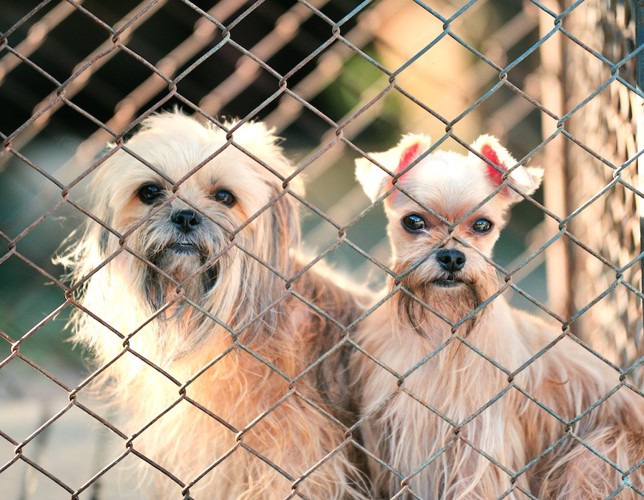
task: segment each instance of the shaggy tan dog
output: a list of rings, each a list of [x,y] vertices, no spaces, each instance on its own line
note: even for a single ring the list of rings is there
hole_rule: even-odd
[[[619,380],[621,374],[563,333],[561,326],[551,325],[509,306],[500,290],[496,267],[491,260],[492,248],[504,226],[509,207],[536,191],[542,177],[542,169],[521,167],[493,137],[481,136],[472,146],[468,156],[446,151],[426,155],[431,143],[426,136],[408,136],[394,149],[357,160],[357,177],[372,201],[384,199],[395,276],[388,285],[392,297],[375,310],[362,325],[356,341],[364,351],[351,360],[360,393],[366,446],[373,456],[370,462],[376,498],[405,497],[464,499],[531,498],[599,499],[621,492],[617,498],[638,498],[644,487],[644,398]]]
[[[299,221],[294,194],[303,192],[298,178],[288,179],[294,170],[276,144],[277,139],[262,123],[226,124],[227,132],[175,112],[146,118],[140,131],[99,166],[90,186],[89,219],[80,237],[59,260],[71,268],[78,308],[74,318],[75,341],[89,348],[98,370],[97,384],[120,414],[130,417],[123,423],[129,452],[139,457],[152,479],[156,498],[249,499],[279,499],[294,496],[323,499],[361,498],[362,477],[350,459],[354,443],[344,424],[351,409],[347,397],[345,328],[363,309],[355,295],[311,269],[303,270],[295,255],[299,245]]]

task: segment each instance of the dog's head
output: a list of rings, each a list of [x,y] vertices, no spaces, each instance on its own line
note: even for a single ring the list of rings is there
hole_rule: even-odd
[[[110,152],[106,160],[99,165],[89,188],[91,200],[88,210],[97,220],[89,220],[81,241],[62,259],[72,267],[76,281],[86,283],[83,304],[124,335],[129,334],[152,316],[150,324],[166,322],[159,330],[185,331],[182,350],[196,340],[198,325],[209,317],[212,324],[218,320],[234,328],[248,319],[285,287],[279,276],[290,277],[292,259],[288,254],[299,242],[298,218],[293,199],[287,191],[301,192],[298,178],[285,182],[293,169],[277,145],[277,139],[262,123],[226,124],[230,134],[214,125],[203,125],[194,119],[179,113],[165,113],[146,118],[141,128],[125,145]]]
[[[428,154],[430,140],[427,136],[407,135],[394,149],[381,153],[370,154],[370,159],[362,158],[356,161],[356,176],[371,200],[375,201],[387,194],[383,202],[388,220],[388,232],[393,252],[393,266],[406,287],[431,304],[447,303],[467,305],[458,309],[458,314],[447,314],[454,322],[499,289],[495,269],[489,262],[494,244],[506,222],[508,209],[526,196],[534,193],[542,179],[542,169],[517,165],[517,161],[492,136],[481,136],[472,144],[468,155],[439,151]]]

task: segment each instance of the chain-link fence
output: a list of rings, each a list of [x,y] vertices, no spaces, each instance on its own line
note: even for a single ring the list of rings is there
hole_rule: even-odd
[[[644,57],[635,29],[644,16],[641,1],[454,1],[229,0],[215,1],[157,0],[108,3],[92,0],[27,2],[7,0],[0,9],[0,263],[0,488],[3,498],[146,498],[148,482],[170,483],[174,497],[211,498],[199,488],[224,479],[216,473],[245,453],[285,481],[293,496],[307,496],[307,486],[343,453],[389,470],[401,485],[400,495],[415,494],[412,481],[362,442],[368,419],[349,402],[350,414],[338,416],[324,394],[306,392],[311,378],[327,387],[326,365],[345,376],[350,353],[365,351],[354,335],[392,295],[378,292],[395,278],[382,198],[372,205],[354,178],[354,159],[394,147],[405,132],[428,134],[438,149],[468,153],[466,146],[481,134],[495,135],[522,164],[545,166],[543,188],[515,208],[493,254],[504,299],[550,321],[619,377],[618,387],[589,402],[590,414],[618,391],[634,395],[642,409],[643,346],[640,223],[636,210],[643,197],[636,169],[642,145],[637,143],[637,119],[642,127],[642,92],[636,79],[636,62]],[[218,364],[231,371],[225,354],[201,359],[198,371],[182,380],[165,362],[136,344],[147,324],[122,325],[106,317],[94,317],[119,346],[90,370],[84,352],[67,342],[71,334],[67,322],[79,309],[88,315],[78,286],[63,279],[64,267],[51,262],[67,235],[91,219],[114,247],[86,274],[100,276],[123,251],[167,279],[162,263],[136,251],[133,232],[120,233],[117,224],[86,202],[93,178],[122,153],[153,170],[155,164],[127,145],[146,117],[175,107],[224,132],[221,150],[211,152],[213,161],[230,148],[250,154],[282,189],[265,207],[258,206],[226,234],[231,243],[214,260],[236,251],[287,287],[277,301],[256,297],[266,307],[245,325],[279,320],[285,308],[316,316],[328,335],[312,354],[302,354],[292,373],[259,347],[237,340],[244,328],[230,324],[186,295],[156,305],[149,322],[159,321],[182,301],[235,338],[234,348],[249,355],[279,395],[279,402],[257,404],[247,423],[236,422],[227,408],[202,406],[190,390],[199,391],[199,377]],[[252,444],[252,429],[278,415],[294,395],[306,402],[307,418],[334,429],[340,440],[297,475],[278,465],[275,453],[258,451]],[[286,199],[298,211],[302,234],[301,264],[289,274],[236,239]],[[104,407],[105,396],[92,383],[129,355],[145,365],[143,372],[173,396],[159,397],[139,425],[123,423],[123,408]],[[149,430],[166,420],[174,449],[201,442],[186,427],[199,428],[202,416],[229,430],[228,452],[209,452],[209,443],[173,455],[140,452]],[[236,126],[225,125],[225,117],[264,122],[285,140],[280,145],[296,169],[290,175],[235,140]],[[329,266],[373,299],[351,317],[348,297],[335,312],[309,279]],[[637,462],[614,466],[623,477],[613,496],[643,491],[636,478],[644,456]],[[538,466],[528,462],[498,494],[536,497],[519,480]],[[204,216],[179,189],[193,174],[172,183],[170,204],[179,201]],[[349,399],[358,397],[350,373],[325,389],[334,397],[351,385]],[[172,345],[175,352],[202,346],[199,342]],[[268,233],[262,243],[268,253],[278,247]],[[200,417],[191,424],[181,420],[197,408]],[[385,370],[397,371],[375,356],[371,361]],[[192,166],[196,177],[204,164],[201,157]],[[194,275],[212,273],[204,263]],[[303,196],[295,186],[302,181],[307,189]],[[191,409],[182,417],[179,408],[188,403]],[[587,414],[566,416],[576,423]],[[190,454],[207,462],[190,462]],[[248,268],[243,279],[256,277]]]

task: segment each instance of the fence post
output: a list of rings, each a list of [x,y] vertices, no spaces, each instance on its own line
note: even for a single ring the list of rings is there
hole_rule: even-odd
[[[635,8],[636,28],[636,47],[641,48],[644,44],[644,0],[638,0]],[[640,152],[644,149],[644,99],[640,98],[636,108],[637,118],[636,124],[637,130],[637,147]],[[644,50],[640,50],[636,58],[636,70],[637,88],[642,91],[644,88]],[[637,197],[640,226],[640,254],[644,249],[644,199],[640,196]],[[638,192],[644,192],[644,159],[641,155],[638,159]],[[641,279],[641,289],[644,294],[644,258],[640,259]],[[644,301],[642,301],[642,320],[644,329]]]
[[[568,319],[571,314],[571,293],[570,260],[567,238],[562,237],[546,250],[546,267],[548,302],[550,308],[562,317]],[[568,181],[566,169],[567,163],[566,145],[560,136],[544,146],[542,162],[546,171],[544,182],[544,204],[562,219],[568,215],[567,191]],[[564,48],[560,36],[556,36],[540,47],[542,68],[541,73],[542,100],[545,108],[560,117],[564,114],[565,96]],[[554,17],[544,11],[540,11],[539,28],[541,38],[554,28]],[[542,134],[545,139],[557,131],[558,125],[543,113],[541,123]],[[545,0],[542,4],[554,12],[562,12],[564,8],[562,0]],[[558,222],[547,217],[545,223],[549,234],[555,234],[558,230]]]

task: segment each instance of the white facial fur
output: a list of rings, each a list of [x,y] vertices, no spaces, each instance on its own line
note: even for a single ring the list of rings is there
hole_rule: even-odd
[[[508,209],[522,198],[521,194],[530,195],[537,189],[542,175],[541,169],[516,166],[516,160],[492,137],[482,136],[472,145],[472,149],[500,166],[503,171],[513,168],[503,182],[502,175],[474,152],[464,155],[453,152],[438,151],[423,157],[430,145],[429,137],[410,135],[404,137],[398,146],[386,152],[369,155],[379,166],[365,158],[357,160],[356,176],[373,202],[388,192],[383,204],[388,220],[388,232],[393,253],[392,269],[405,279],[405,287],[429,291],[428,286],[437,293],[471,292],[474,296],[474,305],[490,296],[497,287],[496,271],[488,261],[501,230],[505,224]],[[455,271],[449,271],[440,262],[439,252],[456,251],[465,264]],[[405,223],[410,216],[422,224],[418,230],[410,230]],[[461,312],[451,315],[455,320],[473,309],[469,305]],[[490,225],[485,231],[479,231],[481,225]]]
[[[453,152],[437,151],[420,159],[417,157],[429,149],[430,141],[428,137],[420,135],[408,135],[403,138],[398,146],[386,152],[371,154],[371,158],[398,177],[395,190],[387,197],[384,204],[389,222],[389,232],[395,253],[394,262],[401,262],[406,254],[418,254],[408,247],[417,245],[416,240],[426,240],[430,233],[435,233],[430,242],[438,245],[447,243],[448,237],[463,237],[488,257],[504,223],[507,209],[522,198],[514,189],[526,195],[533,194],[541,181],[542,169],[519,166],[512,170],[502,189],[490,173],[491,166],[471,151],[467,156]],[[392,176],[366,158],[356,160],[356,176],[370,198],[374,201],[391,188]],[[505,168],[515,167],[516,161],[491,136],[481,136],[471,147],[480,153],[485,146],[491,147]],[[427,221],[427,231],[411,234],[404,229],[400,221],[404,216],[412,213],[421,215]],[[493,229],[483,237],[472,232],[472,224],[482,217],[493,222]],[[405,159],[406,151],[418,147],[418,154]],[[408,171],[404,171],[412,161],[418,161]],[[494,192],[498,193],[485,201]],[[407,164],[401,165],[401,158]]]
[[[101,188],[94,190],[104,192],[98,196],[110,205],[111,212],[115,214],[114,228],[121,231],[148,211],[136,198],[136,191],[145,183],[158,183],[167,190],[167,197],[172,195],[175,183],[182,182],[176,186],[176,195],[198,205],[207,212],[213,213],[222,210],[210,197],[219,187],[231,190],[239,202],[237,210],[251,216],[268,202],[272,192],[272,187],[281,184],[280,179],[234,145],[226,145],[226,132],[211,126],[203,126],[193,119],[183,115],[170,113],[153,116],[145,121],[142,130],[126,143],[126,150],[117,151],[104,167],[99,168],[93,184]],[[272,158],[268,165],[285,176],[289,175],[287,164],[276,145],[276,138],[260,123],[251,123],[243,125],[233,133],[232,140],[259,158]],[[301,186],[294,180],[295,190],[301,190]],[[175,199],[171,204],[182,205],[181,201]],[[157,169],[162,175],[157,174],[149,165]]]
[[[176,358],[208,335],[208,328],[200,326],[203,316],[190,304],[194,303],[225,322],[242,321],[270,295],[267,291],[279,286],[277,276],[270,268],[289,276],[289,254],[299,237],[294,199],[284,193],[283,180],[294,170],[277,145],[277,138],[260,123],[243,124],[233,131],[231,144],[225,131],[213,125],[202,125],[194,119],[179,113],[163,113],[144,120],[141,130],[99,166],[88,190],[92,195],[88,209],[101,223],[88,220],[81,241],[59,260],[72,268],[77,282],[89,279],[83,301],[85,306],[125,335],[145,323],[145,331],[137,334],[133,341],[147,352],[154,348],[151,358],[160,362],[167,352]],[[188,232],[181,231],[172,217],[181,211],[196,213],[200,222]],[[146,323],[150,316],[177,320],[176,329],[190,333],[165,336],[166,325],[156,332],[156,323]],[[140,196],[141,188],[150,184],[158,186],[160,194],[152,203],[145,203]],[[235,195],[235,203],[227,206],[216,199],[216,193],[223,189]],[[88,318],[77,329],[89,338],[94,325]],[[119,346],[118,338],[114,335],[114,346],[99,349],[108,356]],[[294,192],[302,192],[300,181],[295,178],[289,185]],[[177,245],[194,245],[190,251],[176,251]],[[248,288],[246,281],[254,278],[257,288]],[[162,343],[147,337],[162,338]]]
[[[397,261],[408,261],[415,256],[419,257],[431,248],[444,245],[451,246],[449,242],[451,238],[458,238],[466,241],[479,249],[483,254],[490,256],[494,244],[498,238],[500,229],[505,224],[505,212],[509,205],[504,197],[498,195],[481,206],[481,204],[494,190],[483,169],[479,167],[477,159],[448,152],[439,152],[424,159],[396,183],[403,191],[392,194],[385,203],[385,209],[389,222],[388,230],[395,253]],[[418,214],[425,220],[427,228],[419,233],[411,233],[404,228],[402,218],[410,214]],[[489,220],[494,224],[493,231],[485,235],[478,235],[472,231],[472,224],[482,218]]]

